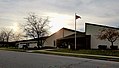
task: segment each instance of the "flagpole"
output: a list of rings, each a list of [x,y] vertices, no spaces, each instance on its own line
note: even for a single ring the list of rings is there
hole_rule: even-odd
[[[76,12],[75,14],[75,51],[76,49]]]

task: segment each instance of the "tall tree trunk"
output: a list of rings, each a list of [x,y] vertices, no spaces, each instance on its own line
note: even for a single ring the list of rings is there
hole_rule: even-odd
[[[38,50],[40,48],[39,43],[40,43],[39,40],[39,33],[38,36],[37,42]]]
[[[113,42],[111,42],[111,46],[113,46]]]

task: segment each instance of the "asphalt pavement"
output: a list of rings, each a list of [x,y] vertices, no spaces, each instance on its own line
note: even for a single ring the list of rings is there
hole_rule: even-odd
[[[81,58],[71,57],[63,56],[51,55],[43,54],[31,53],[21,52],[5,51],[0,50],[0,68],[119,68],[119,62],[108,61],[100,60],[91,59]]]

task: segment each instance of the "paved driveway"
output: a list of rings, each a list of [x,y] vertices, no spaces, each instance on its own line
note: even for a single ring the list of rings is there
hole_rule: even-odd
[[[20,52],[4,51],[0,51],[0,68],[119,68],[119,63],[117,62],[107,61],[99,60],[87,59],[83,58],[67,57],[62,56],[50,55],[43,54],[29,53]]]

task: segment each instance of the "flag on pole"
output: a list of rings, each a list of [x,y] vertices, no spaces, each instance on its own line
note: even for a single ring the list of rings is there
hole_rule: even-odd
[[[77,36],[76,38],[76,19],[80,18],[81,20],[81,17],[77,15],[76,14],[75,12],[75,51],[76,49],[76,45],[77,47],[76,42],[77,44],[76,40]]]
[[[77,19],[80,18],[81,20],[81,17],[77,15],[76,16],[75,18]]]

